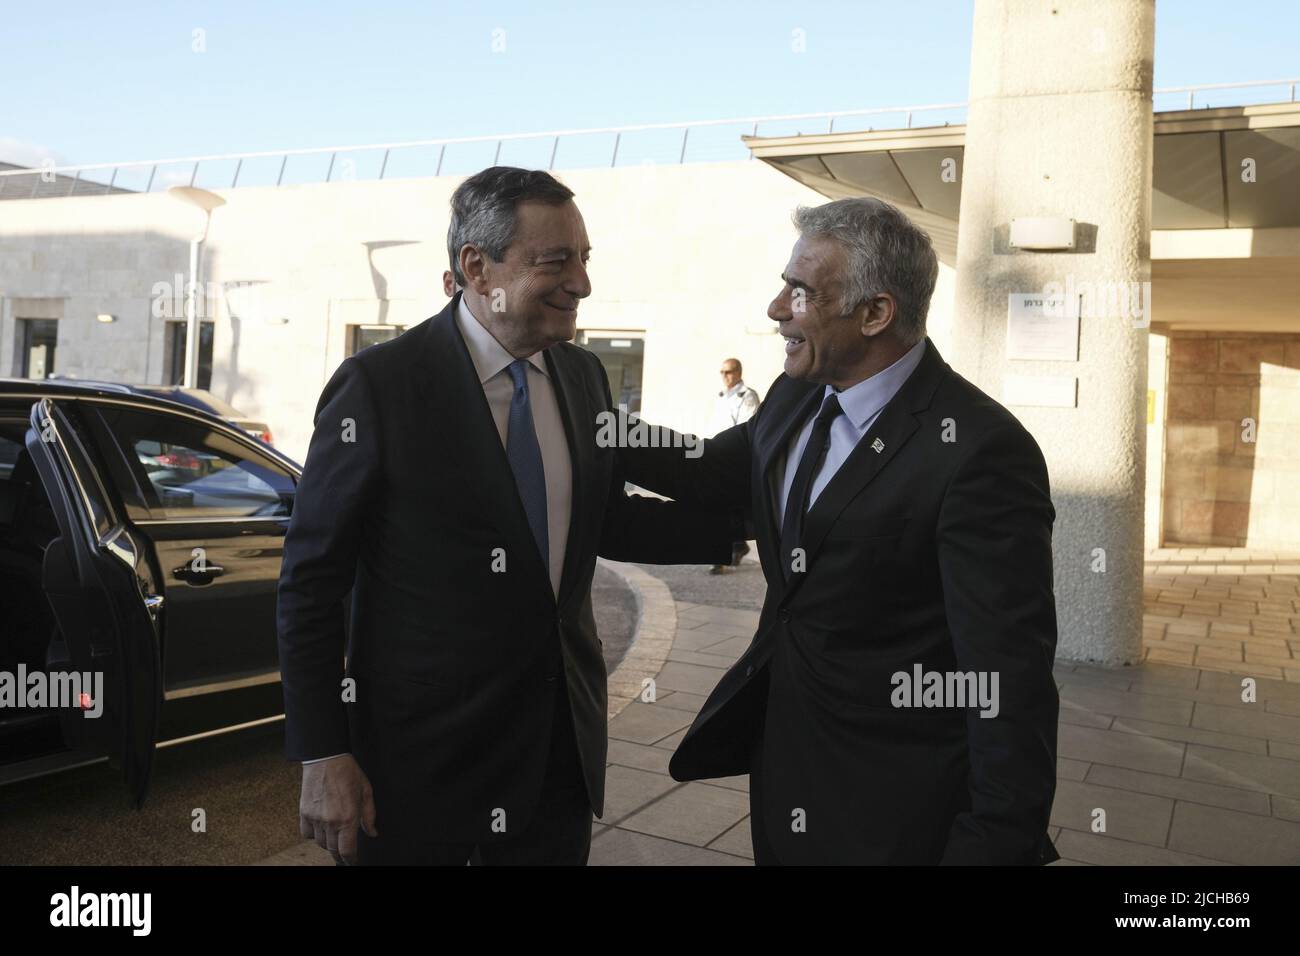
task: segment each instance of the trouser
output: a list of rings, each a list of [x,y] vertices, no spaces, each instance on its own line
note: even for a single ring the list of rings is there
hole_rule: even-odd
[[[517,836],[483,843],[444,843],[372,839],[363,831],[359,832],[358,856],[361,865],[549,865],[586,865],[589,855],[593,817],[575,736],[567,692],[561,680],[557,693],[546,771],[534,815],[525,830]]]
[[[754,735],[750,755],[750,775],[749,782],[751,839],[753,844],[754,862],[756,866],[781,865],[767,835],[763,812],[763,790],[765,781],[762,764],[762,755],[765,732],[765,707],[759,710],[764,715]]]

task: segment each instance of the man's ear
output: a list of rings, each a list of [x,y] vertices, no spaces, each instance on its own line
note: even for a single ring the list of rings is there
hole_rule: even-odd
[[[867,337],[872,337],[882,334],[890,328],[897,314],[897,302],[891,294],[886,292],[881,292],[868,299],[862,306],[861,333]]]
[[[488,282],[485,275],[486,258],[474,244],[466,243],[460,250],[458,259],[461,273],[465,278],[467,287],[474,290],[478,294],[484,296],[488,295]]]

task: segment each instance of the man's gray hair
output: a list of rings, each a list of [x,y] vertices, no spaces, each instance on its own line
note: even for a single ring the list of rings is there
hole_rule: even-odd
[[[457,286],[466,287],[466,281],[459,268],[459,254],[464,245],[473,244],[494,261],[500,262],[514,237],[517,203],[527,200],[538,200],[555,205],[563,204],[574,196],[574,192],[544,171],[494,165],[461,182],[451,198],[451,215],[447,241],[450,267]]]
[[[870,298],[883,292],[890,293],[898,303],[894,323],[901,340],[910,347],[926,336],[926,319],[938,272],[938,261],[929,236],[894,206],[877,198],[863,197],[836,200],[819,206],[796,208],[792,218],[801,236],[808,238],[830,237],[842,244],[847,254],[847,271],[843,278],[842,313],[847,314]]]

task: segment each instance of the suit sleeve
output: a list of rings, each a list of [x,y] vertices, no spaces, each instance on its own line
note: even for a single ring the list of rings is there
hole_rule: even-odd
[[[744,537],[743,519],[737,508],[710,509],[699,506],[626,493],[623,454],[630,449],[616,448],[598,550],[599,555],[609,559],[657,564],[728,564],[732,559],[732,544]],[[667,468],[676,460],[685,458],[689,449],[699,449],[695,441],[687,445],[680,442],[648,450]],[[602,365],[593,357],[592,362],[599,377],[605,408],[614,416],[607,376]]]
[[[1017,425],[1007,425],[982,436],[979,446],[957,469],[946,492],[939,516],[937,544],[946,611],[960,671],[997,675],[997,717],[981,717],[978,711],[968,712],[970,810],[960,814],[953,823],[942,860],[944,864],[1024,864],[1044,862],[1046,835],[1055,787],[1055,757],[1059,698],[1052,671],[1057,635],[1052,569],[1051,532],[1054,518],[1045,463],[1034,439]]]
[[[277,604],[277,631],[285,710],[286,757],[291,760],[309,760],[349,751],[347,715],[342,696],[346,634],[343,603],[354,583],[363,530],[363,514],[373,504],[380,485],[379,430],[375,403],[364,368],[351,357],[340,365],[321,394],[314,417],[314,429],[285,541]]]
[[[619,449],[619,463],[627,480],[638,486],[695,508],[738,512],[746,518],[750,517],[752,436],[758,420],[756,415],[747,421],[727,429],[710,439],[699,439],[694,436],[678,437],[679,433],[665,427],[660,430],[669,438],[659,447],[629,447]],[[695,452],[688,456],[681,450],[689,444]],[[741,534],[736,540],[752,536]]]

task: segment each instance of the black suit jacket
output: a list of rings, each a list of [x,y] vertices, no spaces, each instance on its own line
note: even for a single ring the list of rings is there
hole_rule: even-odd
[[[572,462],[572,516],[558,601],[533,538],[489,407],[455,318],[459,294],[441,313],[387,342],[366,349],[342,362],[319,397],[314,429],[285,544],[278,603],[278,637],[285,703],[287,757],[298,761],[352,751],[374,787],[381,837],[452,842],[498,839],[521,833],[531,818],[543,778],[556,690],[567,687],[589,796],[596,815],[603,811],[607,708],[606,674],[589,597],[596,555],[655,563],[727,561],[734,523],[655,499],[625,496],[615,448],[597,447],[598,413],[611,409],[607,378],[597,357],[566,342],[544,352],[563,418]],[[344,702],[344,598],[352,591],[346,674],[355,684],[354,702]],[[492,828],[504,813],[505,833]]]
[[[787,583],[778,565],[780,533],[774,502],[780,462],[792,435],[819,407],[824,387],[780,376],[756,416],[706,442],[695,460],[653,449],[628,450],[625,459],[630,480],[676,499],[716,507],[744,507],[751,515],[769,589],[752,645],[716,686],[672,758],[670,772],[679,781],[749,772],[752,744],[762,729],[761,821],[779,859],[789,863],[1041,863],[1058,858],[1046,834],[1054,792],[1058,694],[1051,670],[1057,642],[1050,539],[1054,515],[1045,463],[1034,440],[1009,412],[954,372],[927,339],[923,359],[810,508],[805,521],[807,570]],[[1000,714],[986,719],[975,711],[892,707],[895,672],[911,673],[917,663],[927,672],[999,672]],[[795,833],[796,812],[803,811],[806,831]]]

